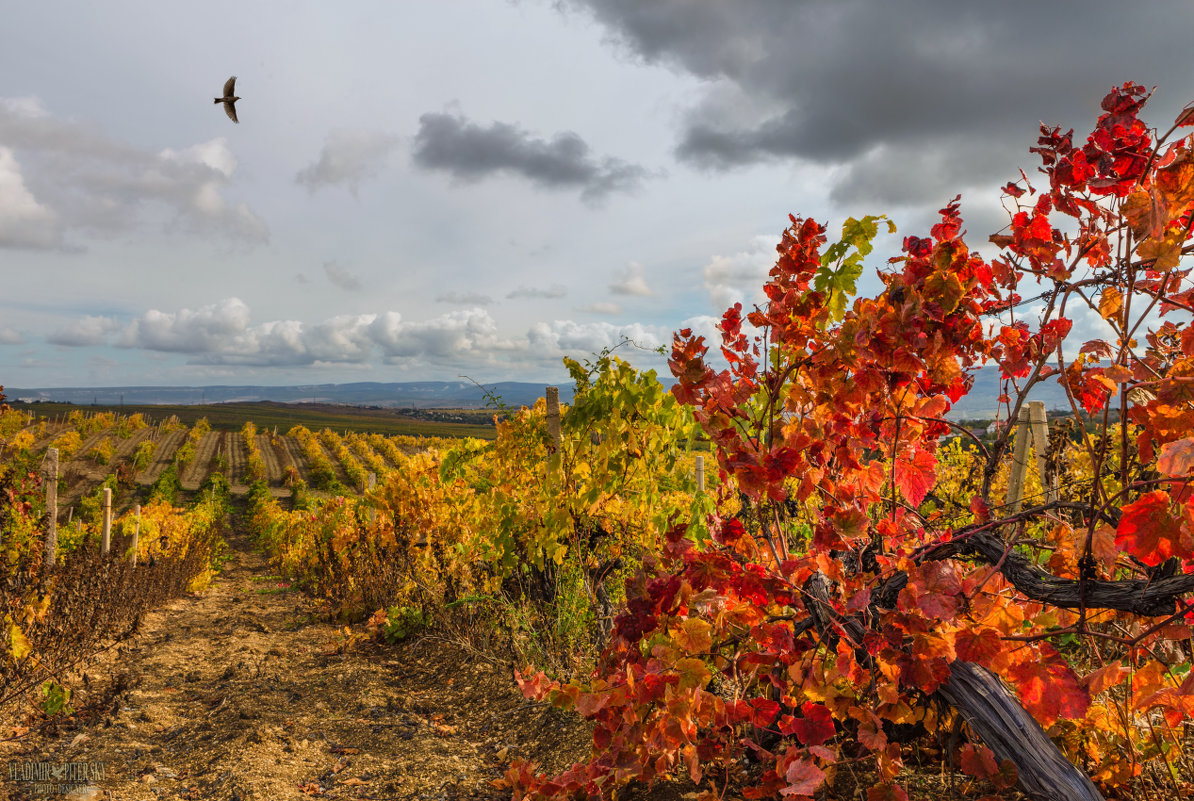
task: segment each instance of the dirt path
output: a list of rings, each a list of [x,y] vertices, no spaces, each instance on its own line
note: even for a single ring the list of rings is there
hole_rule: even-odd
[[[231,557],[214,585],[202,594],[185,597],[148,616],[140,634],[109,661],[111,673],[129,672],[132,680],[109,714],[85,724],[70,720],[53,732],[34,733],[0,748],[0,798],[82,798],[132,801],[155,799],[307,799],[311,797],[442,800],[501,797],[489,785],[511,758],[521,755],[557,770],[583,756],[589,736],[581,723],[549,708],[526,703],[511,682],[509,665],[476,658],[457,646],[429,638],[391,648],[367,642],[337,652],[337,637],[344,629],[328,623],[312,600],[270,575],[267,561],[239,534],[230,540]],[[102,766],[102,776],[91,790],[59,786],[50,791],[21,776],[40,764],[69,775],[81,765]]]

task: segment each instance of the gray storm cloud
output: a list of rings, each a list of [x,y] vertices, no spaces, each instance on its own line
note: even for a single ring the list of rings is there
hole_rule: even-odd
[[[549,140],[537,138],[514,125],[496,121],[486,128],[459,115],[443,113],[428,113],[421,116],[412,152],[414,163],[424,169],[445,171],[459,181],[471,182],[499,174],[517,175],[540,187],[551,189],[580,189],[582,200],[597,201],[612,193],[635,191],[650,175],[644,167],[612,157],[596,157],[586,142],[576,133],[569,131],[558,133]]]
[[[635,58],[687,72],[703,81],[699,99],[684,111],[676,145],[677,158],[698,167],[717,170],[781,159],[843,165],[831,195],[841,203],[866,198],[908,203],[939,202],[966,187],[1013,179],[1018,166],[1034,167],[1038,161],[1025,152],[1035,141],[1040,120],[1088,131],[1106,91],[1130,79],[1150,86],[1165,75],[1194,75],[1194,51],[1188,47],[1188,32],[1194,29],[1194,4],[1174,0],[1139,5],[1094,0],[1077,9],[1073,4],[1016,0],[1000,3],[958,3],[953,0],[912,0],[896,3],[844,0],[830,4],[808,0],[739,0],[701,3],[624,0],[561,0],[560,7],[590,13],[622,48]],[[1191,98],[1176,96],[1188,87],[1161,85],[1156,105],[1175,111]]]

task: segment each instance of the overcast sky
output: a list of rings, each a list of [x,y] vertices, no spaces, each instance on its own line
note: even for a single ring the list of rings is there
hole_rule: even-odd
[[[457,379],[566,382],[561,356],[586,357],[629,336],[645,346],[671,345],[672,332],[687,325],[707,334],[728,304],[757,302],[788,213],[819,218],[837,231],[847,215],[887,213],[900,229],[873,254],[879,265],[905,234],[926,235],[934,211],[960,192],[972,245],[1005,224],[997,187],[1038,163],[1028,152],[1042,120],[1087,133],[1110,86],[1129,80],[1158,87],[1145,118],[1164,128],[1194,95],[1194,5],[1189,2],[670,0],[379,0],[375,2],[39,2],[6,4],[0,52],[0,383],[15,387],[307,383]],[[230,75],[237,75],[239,125],[212,102]],[[631,352],[630,362],[670,379],[664,358]],[[871,269],[862,290],[878,289]]]

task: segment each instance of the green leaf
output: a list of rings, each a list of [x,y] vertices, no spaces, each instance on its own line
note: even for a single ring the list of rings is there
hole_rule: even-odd
[[[895,224],[884,215],[866,215],[860,221],[850,216],[843,225],[841,240],[828,247],[822,256],[821,267],[814,276],[813,289],[826,293],[832,320],[837,321],[843,318],[847,301],[855,294],[857,281],[863,271],[863,259],[873,251],[873,239],[878,234],[878,222],[886,222],[889,233],[895,233]]]

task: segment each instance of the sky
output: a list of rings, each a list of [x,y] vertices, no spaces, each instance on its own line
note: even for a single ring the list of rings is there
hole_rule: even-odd
[[[899,232],[879,240],[859,289],[867,295],[881,288],[874,272],[908,235],[926,235],[937,210],[959,193],[972,247],[1007,223],[998,187],[1040,163],[1029,153],[1042,121],[1087,134],[1110,87],[1131,80],[1157,89],[1143,117],[1163,129],[1194,96],[1194,3],[882,0],[410,0],[166,3],[132,0],[85,3],[42,0],[6,6],[0,50],[0,383],[16,387],[239,384],[260,385],[445,380],[566,382],[564,355],[583,361],[627,338],[647,349],[670,344],[674,332],[687,326],[711,339],[727,306],[757,304],[789,214],[816,218],[836,233],[847,216],[887,214]],[[670,381],[665,357],[624,345],[614,352]],[[229,75],[237,75],[237,125],[213,102]],[[1097,321],[1079,318],[1074,336],[1097,331]]]

